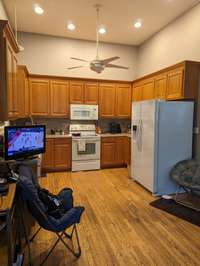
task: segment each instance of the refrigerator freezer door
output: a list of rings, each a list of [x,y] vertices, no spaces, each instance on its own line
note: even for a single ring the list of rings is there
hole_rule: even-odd
[[[134,145],[134,140],[133,143],[133,178],[142,185],[150,191],[153,192],[154,184],[154,145],[155,143],[156,111],[157,106],[156,101],[147,101],[141,102],[141,118],[139,122],[139,127],[138,136],[137,140],[141,143],[140,144],[138,149],[138,145]]]
[[[192,147],[193,125],[193,102],[162,102],[159,106],[159,119],[157,141],[157,152],[155,153],[157,157],[156,161],[157,163],[155,178],[154,194],[158,195],[169,194],[174,194],[177,189],[177,185],[171,180],[170,175],[170,171],[174,165],[178,162],[182,160],[191,158],[192,154]]]

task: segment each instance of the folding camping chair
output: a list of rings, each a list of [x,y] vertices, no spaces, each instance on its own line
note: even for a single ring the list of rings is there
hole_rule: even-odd
[[[23,206],[24,202],[26,202],[29,210],[33,216],[40,226],[39,228],[30,240],[31,243],[42,228],[49,231],[53,232],[57,235],[58,239],[57,239],[40,265],[43,265],[46,261],[59,242],[60,240],[65,246],[76,258],[80,257],[81,253],[81,249],[79,241],[78,233],[76,224],[80,223],[81,216],[85,208],[81,206],[74,207],[72,206],[67,209],[59,219],[55,218],[47,213],[47,209],[39,198],[38,193],[37,187],[33,178],[31,170],[27,169],[28,168],[23,169],[19,167],[19,171],[20,175],[19,179],[17,183],[17,190],[21,208]],[[66,242],[66,238],[73,240],[72,239],[74,232],[75,232],[78,250],[77,252],[69,246]],[[66,189],[61,191],[58,195],[63,197],[63,193],[72,193],[70,189]],[[68,234],[65,230],[72,226],[71,234]],[[25,171],[26,176],[22,175]],[[32,263],[30,257],[30,265]],[[27,241],[28,246],[30,241]]]

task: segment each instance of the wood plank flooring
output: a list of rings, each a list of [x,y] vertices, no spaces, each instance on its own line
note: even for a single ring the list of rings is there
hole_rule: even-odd
[[[47,178],[42,178],[41,185],[46,187],[54,193],[57,193],[63,187],[71,187],[74,191],[74,196],[76,204],[85,206],[86,210],[83,216],[81,223],[78,227],[82,252],[81,257],[77,260],[66,250],[62,243],[59,244],[45,265],[51,266],[66,265],[81,265],[79,266],[92,265],[102,266],[109,265],[146,265],[157,265],[161,266],[168,265],[200,265],[200,228],[150,206],[149,203],[155,199],[145,190],[139,185],[128,178],[127,170],[123,168],[121,169],[107,169],[98,171],[71,173],[61,173],[49,174]],[[43,230],[38,235],[32,246],[32,252],[34,265],[38,265],[47,251],[55,241],[55,235]]]

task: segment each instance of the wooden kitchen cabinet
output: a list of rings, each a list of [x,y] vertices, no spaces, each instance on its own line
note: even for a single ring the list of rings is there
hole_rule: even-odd
[[[142,99],[142,94],[143,86],[139,85],[133,85],[132,92],[132,101],[141,101]]]
[[[116,113],[115,113],[117,117],[122,118],[129,118],[131,115],[131,86],[128,84],[118,84],[116,88],[116,107],[115,109]]]
[[[70,169],[71,167],[71,146],[72,148],[71,142],[71,138],[49,138],[47,139],[46,140],[46,151],[42,159],[42,168],[43,172],[44,172],[65,171]]]
[[[126,151],[127,153],[126,146],[126,138],[128,137],[122,136],[116,136],[114,137],[102,137],[101,140],[101,166],[102,168],[111,167],[117,167],[124,166],[126,163]]]
[[[126,165],[130,165],[131,163],[131,138],[127,136],[127,137],[124,138],[124,149],[125,149],[124,153],[125,163]]]
[[[85,104],[89,104],[98,105],[98,96],[99,98],[98,83],[96,82],[85,82],[84,93],[84,102]]]
[[[50,114],[51,116],[60,117],[68,117],[69,115],[69,83],[68,81],[52,80],[50,82],[50,93],[51,103]]]
[[[104,118],[110,118],[115,117],[115,110],[116,92],[116,85],[112,83],[100,83],[99,86],[99,108],[100,116]]]
[[[116,162],[116,144],[115,139],[107,137],[103,138],[102,137],[101,150],[101,167],[105,168],[106,167],[110,167],[115,166]]]
[[[155,86],[154,90],[155,98],[158,99],[166,99],[167,82],[167,75],[165,74],[161,75],[159,75],[155,77],[155,81],[154,81]]]
[[[57,139],[57,137],[54,141],[54,169],[57,170],[67,170],[71,168],[71,139],[65,138]]]
[[[17,79],[17,84],[19,96],[19,117],[24,117],[28,116],[30,112],[29,111],[29,93],[28,78],[28,74],[26,68],[23,66],[18,66]]]
[[[53,168],[54,166],[54,139],[49,139],[51,138],[47,139],[46,140],[46,151],[42,156],[42,170],[45,171]]]
[[[32,78],[29,80],[30,94],[30,114],[34,116],[46,116],[50,115],[50,90],[49,81],[48,79],[44,79]]]
[[[20,112],[19,109],[19,99],[20,97],[18,88],[17,83],[17,61],[16,56],[11,46],[7,40],[6,45],[7,65],[7,82],[8,104],[8,117],[11,118],[16,118],[18,117]]]
[[[145,81],[145,82],[142,87],[142,100],[147,100],[154,99],[154,79],[149,80]]]
[[[84,82],[82,81],[70,81],[70,103],[73,104],[82,104],[84,101]]]
[[[184,97],[183,88],[183,87],[184,69],[182,67],[174,70],[171,70],[167,75],[167,93],[166,97],[168,100],[173,99],[180,99]]]

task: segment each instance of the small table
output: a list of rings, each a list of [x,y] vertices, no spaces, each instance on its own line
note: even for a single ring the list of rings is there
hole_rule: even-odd
[[[8,192],[5,196],[1,196],[0,199],[0,217],[5,217],[5,223],[7,235],[7,239],[8,257],[8,266],[11,266],[13,262],[13,250],[12,243],[13,245],[12,236],[12,223],[15,207],[15,200],[14,202],[16,190],[16,185],[15,183],[11,183],[10,185],[9,183],[9,188]]]

